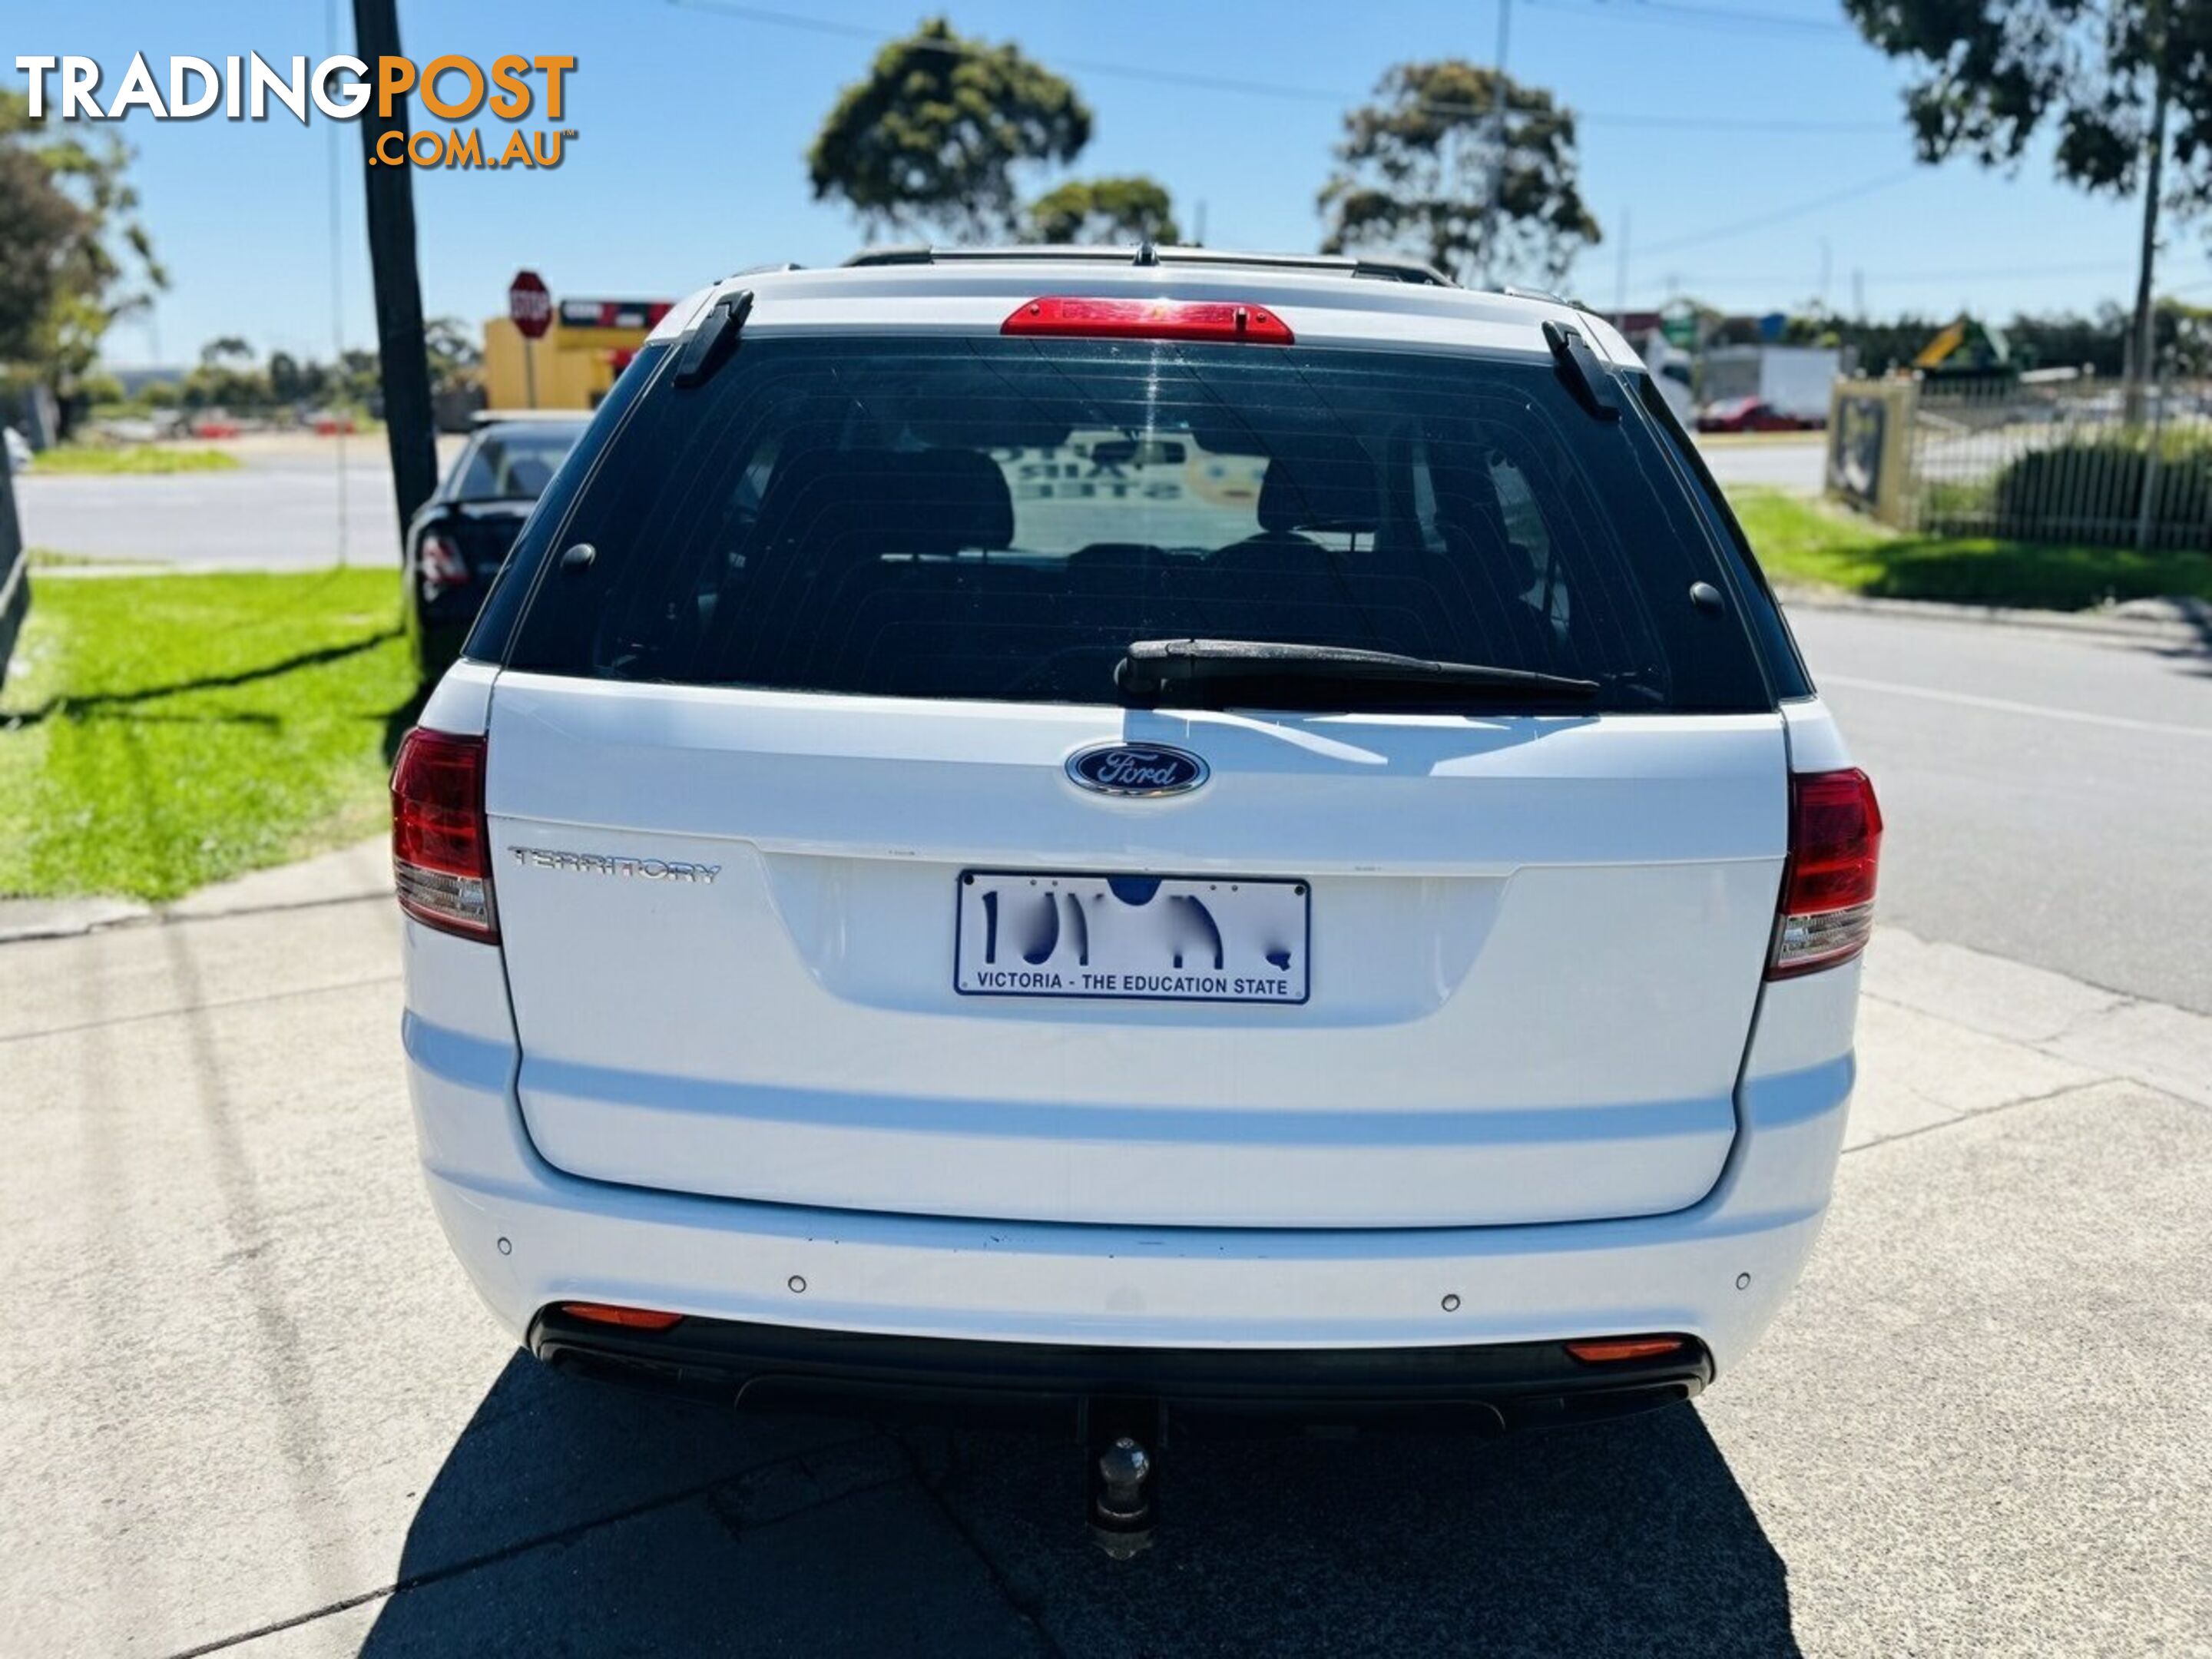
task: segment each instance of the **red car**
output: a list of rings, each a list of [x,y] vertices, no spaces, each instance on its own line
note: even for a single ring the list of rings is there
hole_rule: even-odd
[[[1698,416],[1697,428],[1700,432],[1773,432],[1816,429],[1824,423],[1819,419],[1785,413],[1763,399],[1747,397],[1720,401],[1707,406]]]

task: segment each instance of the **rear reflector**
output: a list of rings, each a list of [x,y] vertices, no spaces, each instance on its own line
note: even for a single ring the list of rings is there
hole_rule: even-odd
[[[498,939],[491,879],[489,836],[483,803],[487,744],[483,737],[459,737],[417,727],[406,733],[398,754],[392,781],[393,867],[396,890],[403,910],[425,924],[459,936],[492,943]]]
[[[1838,963],[1860,953],[1870,935],[1883,822],[1873,788],[1863,771],[1851,769],[1791,777],[1790,850],[1784,878],[1777,928],[1768,978],[1781,978]]]
[[[559,1305],[563,1314],[588,1322],[637,1329],[665,1330],[680,1322],[684,1316],[676,1313],[590,1303],[565,1303]]]
[[[1002,323],[1002,336],[1146,338],[1277,344],[1291,344],[1295,338],[1287,325],[1264,307],[1241,302],[1051,296],[1038,298],[1019,307]]]
[[[1645,1337],[1577,1340],[1565,1345],[1571,1356],[1585,1363],[1601,1364],[1659,1358],[1680,1352],[1688,1346],[1686,1339],[1680,1337],[1654,1336]]]

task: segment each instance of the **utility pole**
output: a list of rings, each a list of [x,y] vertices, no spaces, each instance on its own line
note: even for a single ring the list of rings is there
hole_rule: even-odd
[[[2154,282],[2157,222],[2169,100],[2168,39],[2164,0],[2153,0],[2149,9],[2150,38],[2154,79],[2154,112],[2147,147],[2143,217],[2140,246],[2139,270],[2125,398],[2125,418],[2131,426],[2144,419],[2147,391],[2154,372],[2155,325]]]
[[[374,99],[362,117],[368,242],[372,261],[384,414],[401,532],[436,486],[436,453],[408,161],[384,165],[378,156],[379,142],[387,131],[399,133],[398,151],[404,155],[408,130],[405,100],[395,99],[390,117],[381,115]],[[374,68],[380,58],[402,55],[394,0],[353,0],[356,55]]]
[[[1483,251],[1484,287],[1495,288],[1498,284],[1496,247],[1499,204],[1506,166],[1507,118],[1507,70],[1511,0],[1498,0],[1498,32],[1492,117],[1494,153],[1484,212]]]
[[[332,122],[329,128],[328,182],[330,198],[328,216],[333,376],[342,372],[344,351],[341,184],[343,176],[342,137],[338,124]],[[337,563],[343,568],[349,564],[349,511],[346,439],[350,416],[343,416],[334,422],[333,438],[335,465]],[[335,58],[341,51],[338,0],[326,0],[326,30],[330,53]]]

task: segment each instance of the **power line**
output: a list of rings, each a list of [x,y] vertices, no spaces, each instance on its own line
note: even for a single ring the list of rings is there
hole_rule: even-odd
[[[899,40],[912,49],[967,56],[978,49],[967,42],[903,37],[866,25],[722,0],[667,0],[676,8],[769,25],[887,45]],[[1066,67],[1085,73],[1212,90],[1306,100],[1340,101],[1341,94],[1327,89],[1181,72],[1149,67],[1079,58],[1061,58]],[[1483,112],[1469,106],[1467,113]]]
[[[2127,261],[2106,260],[2030,265],[2017,264],[1909,270],[1862,270],[1863,279],[1869,284],[1890,284],[1910,282],[2131,274],[2132,267]],[[1684,288],[1772,287],[1801,281],[1806,273],[1797,271],[1784,274],[1757,275],[1732,272],[1711,276],[1693,275],[1679,278]]]
[[[1638,251],[1641,257],[1650,257],[1738,237],[1893,186],[1916,176],[1919,169],[1911,168],[1883,175],[1802,203],[1677,238]]]
[[[1749,118],[1744,118],[1690,117],[1667,115],[1577,115],[1577,120],[1592,125],[1661,129],[1678,129],[1724,132],[1797,132],[1838,134],[1898,131],[1898,123],[1887,120],[1838,120]]]
[[[1059,58],[1066,69],[1089,75],[1277,100],[1347,106],[1358,103],[1364,95],[1316,87],[1198,74],[1095,59]],[[1853,133],[1897,131],[1893,121],[1846,121],[1574,112],[1577,122],[1595,127],[1736,132]],[[867,25],[725,0],[665,0],[673,8],[764,25],[884,45],[902,38]],[[1485,106],[1425,100],[1419,106],[1437,113],[1486,118],[1492,112]],[[915,38],[905,41],[912,49],[958,55],[976,50],[966,43]]]
[[[1824,35],[1856,33],[1850,25],[1838,19],[1813,17],[1676,0],[1528,0],[1532,9],[1572,10],[1603,15],[1619,21],[1738,30],[1765,28],[1784,33]]]

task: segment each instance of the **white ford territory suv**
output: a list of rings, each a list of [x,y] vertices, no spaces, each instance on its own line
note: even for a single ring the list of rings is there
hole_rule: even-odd
[[[1150,249],[866,254],[844,269],[741,274],[678,305],[623,376],[524,529],[468,644],[400,752],[393,784],[412,1096],[430,1194],[462,1264],[501,1322],[555,1365],[753,1403],[857,1392],[1043,1407],[1138,1437],[1158,1413],[1281,1407],[1318,1420],[1414,1407],[1485,1425],[1577,1419],[1686,1397],[1741,1358],[1793,1283],[1823,1218],[1853,1076],[1853,1020],[1882,824],[1731,515],[1630,349],[1604,321],[1543,297],[1462,291],[1413,266]]]

